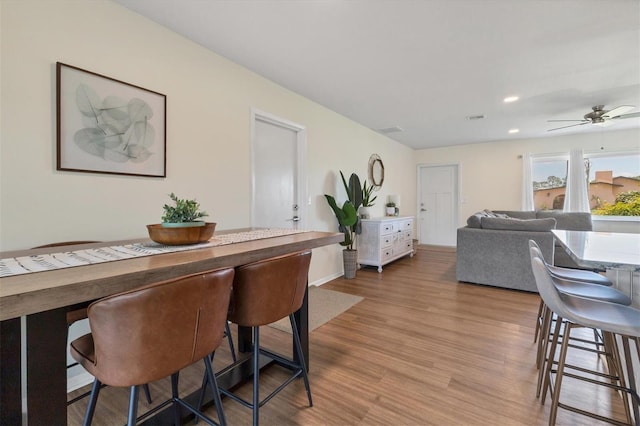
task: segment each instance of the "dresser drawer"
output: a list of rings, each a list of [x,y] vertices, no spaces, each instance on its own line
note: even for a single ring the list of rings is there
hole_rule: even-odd
[[[389,235],[385,235],[381,236],[380,244],[381,248],[383,248],[391,246],[397,241],[396,235],[394,234],[387,234]]]
[[[381,260],[383,263],[393,257],[394,251],[393,247],[388,247],[386,248],[381,250]]]
[[[395,227],[396,229],[395,223],[382,223],[380,226],[380,235],[385,235],[394,233],[396,231]]]

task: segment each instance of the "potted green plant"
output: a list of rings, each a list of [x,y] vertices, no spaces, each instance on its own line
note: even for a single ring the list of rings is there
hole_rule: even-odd
[[[378,198],[372,193],[378,188],[373,185],[367,186],[367,182],[365,179],[362,186],[362,205],[359,210],[359,215],[361,219],[369,219],[371,216],[369,208],[375,205],[374,201]]]
[[[178,198],[173,192],[169,196],[175,205],[164,204],[163,208],[164,212],[161,219],[163,223],[147,225],[150,239],[160,244],[167,245],[181,245],[201,243],[207,242],[213,235],[217,223],[210,223],[199,220],[198,219],[209,215],[205,212],[200,210],[200,205],[196,200],[182,199]]]
[[[340,244],[346,248],[343,251],[344,273],[345,278],[349,279],[355,277],[357,266],[357,251],[354,247],[356,238],[356,235],[360,233],[360,225],[358,215],[358,208],[362,205],[363,197],[363,193],[359,178],[355,173],[352,172],[348,184],[343,173],[340,171],[341,178],[348,198],[340,208],[332,195],[324,194],[327,201],[337,218],[340,232],[344,233],[344,239]]]
[[[204,226],[206,222],[197,220],[208,215],[205,211],[200,211],[200,204],[194,199],[180,199],[173,193],[169,194],[169,196],[174,203],[174,205],[163,204],[163,209],[164,213],[161,219],[163,227],[179,227]]]

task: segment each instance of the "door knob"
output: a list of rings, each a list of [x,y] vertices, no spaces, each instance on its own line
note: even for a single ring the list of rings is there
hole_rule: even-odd
[[[300,220],[299,216],[294,216],[293,218],[289,219],[287,219],[287,221],[291,221],[296,222],[300,221]]]
[[[427,209],[421,208],[420,211],[423,212],[427,211]]]

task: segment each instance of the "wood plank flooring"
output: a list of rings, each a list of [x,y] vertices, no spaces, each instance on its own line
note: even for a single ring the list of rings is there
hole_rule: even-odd
[[[386,266],[380,275],[374,267],[361,269],[354,280],[335,279],[322,287],[364,297],[363,301],[310,334],[311,365],[310,376],[314,405],[308,408],[302,380],[294,382],[261,409],[261,425],[547,425],[550,399],[543,406],[535,396],[537,375],[533,334],[539,298],[536,294],[457,282],[455,278],[455,251],[447,248],[419,247],[414,258],[407,257]],[[568,379],[563,385],[564,401],[623,419],[622,406],[611,392]],[[126,424],[128,390],[108,387],[101,391],[94,425]],[[290,353],[290,334],[265,326],[260,342],[283,353]],[[229,425],[251,425],[251,411],[226,398],[223,404]],[[181,391],[187,394],[200,386],[203,367],[197,364],[181,374]],[[272,367],[260,375],[262,396],[277,386],[285,374],[279,367]],[[560,410],[557,425],[597,425],[597,421]],[[69,425],[81,424],[87,399],[69,406]],[[150,384],[154,400],[159,401],[168,395],[169,385],[167,379]],[[231,359],[225,344],[216,353],[215,368],[220,369]],[[601,366],[601,361],[591,354],[578,356],[582,361]],[[251,397],[251,384],[239,389],[246,399]],[[139,413],[149,408],[141,396]]]

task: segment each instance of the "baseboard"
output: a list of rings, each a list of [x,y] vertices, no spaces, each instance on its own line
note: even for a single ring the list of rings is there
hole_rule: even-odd
[[[323,277],[320,279],[309,283],[310,286],[319,286],[335,279],[343,276],[343,274],[341,273],[337,273]]]
[[[92,375],[85,371],[74,375],[68,378],[67,383],[67,392],[71,392],[82,387],[92,383],[94,379]]]

